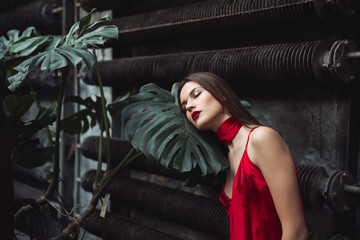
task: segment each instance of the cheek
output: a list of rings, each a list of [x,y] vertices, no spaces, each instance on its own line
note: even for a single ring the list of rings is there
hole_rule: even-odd
[[[188,110],[186,113],[186,117],[194,126],[194,123],[190,112]]]
[[[213,101],[213,110],[218,113],[223,112],[224,110],[223,106],[215,99]]]

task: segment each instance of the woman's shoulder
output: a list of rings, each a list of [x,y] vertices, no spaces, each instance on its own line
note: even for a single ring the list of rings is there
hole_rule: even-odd
[[[270,127],[261,125],[259,126],[257,126],[251,127],[250,132],[252,129],[251,137],[252,141],[261,142],[269,140],[275,140],[279,138],[281,138],[280,134],[274,129]]]
[[[265,149],[274,147],[278,145],[283,145],[284,143],[283,139],[282,138],[278,132],[274,129],[270,127],[264,126],[259,126],[255,128],[254,127],[252,132],[249,141],[250,139],[250,144],[257,149]]]
[[[269,127],[264,126],[260,126],[255,128],[252,133],[249,141],[250,155],[252,155],[253,161],[255,164],[259,166],[260,161],[264,161],[266,158],[271,160],[271,156],[280,156],[284,154],[288,154],[289,152],[288,148],[287,148],[286,144],[278,132],[274,129]]]

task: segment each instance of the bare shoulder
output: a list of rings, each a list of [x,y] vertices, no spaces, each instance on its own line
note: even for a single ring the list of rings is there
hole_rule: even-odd
[[[258,144],[262,145],[265,143],[271,142],[273,141],[277,142],[278,141],[283,142],[282,138],[278,132],[272,128],[265,126],[260,126],[253,130],[253,132],[251,138],[251,142],[256,145]]]
[[[254,163],[257,165],[261,162],[265,161],[265,159],[270,159],[276,156],[276,160],[280,156],[289,156],[289,150],[286,144],[280,135],[277,131],[269,127],[263,126],[259,126],[252,132],[249,143],[249,147],[248,151],[252,158]]]

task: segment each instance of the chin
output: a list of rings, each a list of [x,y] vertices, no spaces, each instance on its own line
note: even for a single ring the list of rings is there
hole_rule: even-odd
[[[210,128],[204,124],[198,123],[200,124],[195,124],[195,126],[197,129],[203,131],[211,129]]]

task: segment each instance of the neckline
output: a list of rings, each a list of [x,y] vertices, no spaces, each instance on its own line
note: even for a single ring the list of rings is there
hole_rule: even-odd
[[[257,166],[251,161],[249,155],[248,157],[247,148],[248,144],[252,131],[256,129],[257,127],[257,126],[250,130],[250,131],[248,135],[247,140],[245,147],[245,148],[240,159],[240,161],[236,172],[234,178],[232,186],[232,194],[234,191],[234,185],[235,181],[238,177],[241,166],[242,165],[244,161],[243,160],[245,157],[245,153],[247,156],[247,158],[251,165],[252,165],[259,169],[258,166]],[[223,186],[223,191],[222,189],[223,194],[228,200],[230,203],[232,199],[232,196],[231,198],[225,193],[226,181],[225,182]]]
[[[246,153],[247,155],[247,146],[244,151],[240,160],[239,165],[235,174],[232,186],[232,194],[234,190],[234,183],[237,178],[239,174],[241,164],[243,164],[243,160],[245,156]],[[226,180],[223,186],[223,193],[226,198],[230,201],[232,200],[232,196],[231,198],[226,194],[225,190],[226,184]],[[249,160],[249,157],[248,158]]]
[[[219,140],[223,142],[227,145],[230,145],[232,141],[235,137],[239,131],[242,126],[242,125],[239,120],[235,119],[235,118],[231,116],[225,120],[219,127],[216,133]]]

